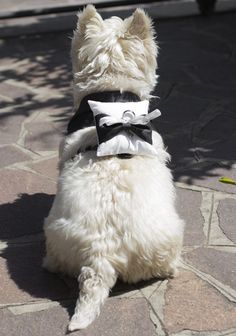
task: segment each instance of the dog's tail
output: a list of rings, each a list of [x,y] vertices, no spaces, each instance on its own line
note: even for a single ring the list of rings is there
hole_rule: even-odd
[[[93,322],[95,318],[99,315],[101,307],[107,297],[108,297],[110,288],[114,287],[117,277],[115,271],[109,263],[105,259],[105,262],[99,262],[99,271],[96,273],[95,268],[91,267],[82,267],[81,272],[78,278],[79,286],[80,291],[78,300],[77,300],[74,314],[72,317],[68,327],[69,331],[72,331],[85,328]],[[101,266],[103,266],[103,270],[101,272]]]

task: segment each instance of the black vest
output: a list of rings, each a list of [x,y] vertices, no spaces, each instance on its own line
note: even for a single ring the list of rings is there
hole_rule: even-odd
[[[67,133],[70,134],[78,130],[86,127],[95,126],[95,122],[94,118],[93,113],[88,103],[88,100],[92,100],[102,102],[139,102],[140,100],[139,96],[131,92],[126,91],[121,93],[120,91],[106,91],[102,92],[93,93],[88,95],[83,98],[78,109],[73,116],[69,122],[67,129]]]

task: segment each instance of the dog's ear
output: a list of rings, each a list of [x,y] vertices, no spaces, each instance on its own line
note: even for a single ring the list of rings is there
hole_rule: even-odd
[[[137,36],[142,40],[144,40],[149,37],[153,37],[152,21],[151,20],[148,16],[142,9],[138,8],[129,19],[129,23],[127,31],[130,35]]]
[[[96,8],[92,5],[87,5],[83,11],[78,13],[78,21],[77,28],[83,35],[89,28],[90,32],[91,30],[95,32],[100,31],[103,25],[103,20],[101,16],[97,13]]]

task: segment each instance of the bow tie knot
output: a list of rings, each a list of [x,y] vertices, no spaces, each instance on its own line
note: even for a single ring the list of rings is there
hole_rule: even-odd
[[[162,113],[157,109],[152,112],[148,114],[140,115],[136,116],[134,112],[130,110],[124,111],[122,117],[118,116],[119,117],[109,115],[104,113],[105,114],[97,114],[95,117],[97,128],[98,139],[100,144],[107,141],[123,132],[124,132],[131,137],[136,136],[144,141],[149,142],[147,143],[152,144],[152,131],[149,122],[153,119],[159,117]]]
[[[99,126],[102,127],[105,125],[110,126],[118,124],[122,124],[124,126],[122,127],[127,127],[131,125],[146,125],[152,120],[160,116],[161,112],[157,109],[146,115],[144,115],[136,116],[134,112],[130,110],[124,111],[123,116],[121,117],[116,117],[107,115],[103,117],[99,120]]]

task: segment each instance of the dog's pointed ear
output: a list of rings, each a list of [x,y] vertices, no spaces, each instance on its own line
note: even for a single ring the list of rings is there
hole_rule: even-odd
[[[143,9],[137,8],[135,12],[133,14],[128,20],[129,20],[129,25],[127,31],[130,35],[137,36],[142,40],[144,40],[149,37],[151,36],[152,38],[153,34],[152,22],[151,20],[147,14],[146,15]]]
[[[99,13],[97,12],[95,7],[92,5],[87,5],[83,11],[78,13],[78,19],[77,28],[81,33],[85,33],[87,29],[87,28],[92,29],[94,29],[95,32],[100,30],[102,28],[103,24],[103,20]]]

